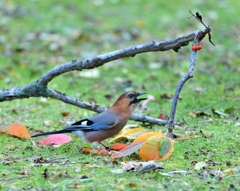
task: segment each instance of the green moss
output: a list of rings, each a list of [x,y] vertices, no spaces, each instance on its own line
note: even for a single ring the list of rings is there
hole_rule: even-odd
[[[197,3],[180,1],[176,2],[162,1],[102,1],[80,2],[75,0],[69,1],[32,1],[6,1],[0,11],[1,16],[0,29],[1,34],[0,43],[0,85],[1,89],[23,86],[35,81],[51,68],[75,59],[82,59],[89,58],[105,53],[130,46],[146,43],[152,40],[161,41],[177,37],[204,28],[196,20],[191,17],[187,10],[198,11],[202,14],[204,22],[212,28],[212,40],[217,46],[212,46],[206,37],[202,43],[203,49],[198,52],[194,78],[185,83],[177,109],[176,119],[188,123],[175,129],[176,133],[182,134],[187,133],[187,137],[192,136],[201,136],[200,130],[206,135],[208,139],[201,138],[175,142],[175,150],[172,156],[163,163],[163,168],[155,172],[141,173],[132,172],[121,174],[114,174],[114,170],[121,169],[121,161],[140,160],[135,156],[117,159],[117,163],[110,162],[109,156],[98,156],[86,155],[78,152],[83,146],[90,147],[79,138],[73,136],[73,141],[59,148],[45,147],[41,148],[33,146],[31,141],[14,138],[6,135],[1,135],[0,144],[0,189],[6,190],[18,188],[28,190],[40,189],[53,190],[117,190],[121,189],[130,190],[226,190],[232,188],[239,189],[239,150],[240,146],[239,137],[240,133],[239,126],[239,46],[235,45],[238,38],[238,13],[239,1],[224,2],[214,1]],[[60,76],[55,79],[49,84],[50,88],[84,101],[89,101],[107,107],[122,93],[132,89],[146,92],[155,97],[155,101],[150,102],[144,114],[156,117],[161,113],[169,114],[171,106],[171,100],[161,98],[162,93],[174,95],[175,88],[183,74],[187,71],[191,45],[180,49],[178,54],[173,51],[148,53],[107,63],[103,66],[98,68],[100,76],[93,78],[80,77],[79,73],[87,71],[73,71]],[[93,115],[93,112],[83,110],[52,99],[32,98],[0,103],[0,126],[3,130],[13,123],[19,123],[28,127],[29,131],[33,133],[37,130],[49,131],[58,129],[70,122]],[[235,108],[234,112],[227,117],[215,114],[211,111],[212,107],[222,112],[229,108]],[[205,161],[209,167],[199,171],[194,170],[195,163]],[[204,112],[205,116],[197,118],[191,117],[190,112]],[[175,170],[186,172],[185,174],[177,173],[167,176],[170,172]],[[153,129],[165,131],[165,127],[152,126]],[[233,174],[226,174],[223,170],[235,169]],[[41,158],[47,162],[41,164],[33,160]],[[48,169],[48,177],[44,178],[44,169]],[[69,116],[63,117],[61,112],[69,112]],[[202,92],[195,92],[198,87],[203,88]],[[112,95],[112,99],[108,100],[105,95]],[[21,176],[27,176],[27,178],[13,179]],[[3,180],[3,178],[14,178],[11,180]]]

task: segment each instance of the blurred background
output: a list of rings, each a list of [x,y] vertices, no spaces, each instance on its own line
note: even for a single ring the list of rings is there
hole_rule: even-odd
[[[152,41],[162,41],[176,38],[194,31],[204,29],[204,26],[191,16],[189,9],[194,13],[198,11],[202,15],[204,23],[212,28],[212,40],[216,46],[210,44],[207,37],[201,42],[203,49],[198,52],[194,78],[188,81],[184,87],[181,95],[182,99],[178,106],[177,119],[188,117],[189,112],[195,109],[207,106],[213,106],[222,111],[239,103],[240,96],[240,83],[239,79],[240,69],[239,60],[240,54],[239,13],[240,1],[235,0],[229,1],[225,0],[211,1],[203,0],[187,1],[151,1],[139,0],[135,1],[115,0],[97,0],[81,1],[73,0],[65,1],[61,0],[45,1],[27,0],[23,1],[4,0],[0,2],[0,90],[17,86],[23,86],[36,80],[52,68],[75,59],[85,59],[112,51]],[[169,114],[171,106],[171,98],[180,79],[187,72],[192,43],[180,49],[178,53],[173,51],[146,53],[130,58],[126,58],[108,63],[101,67],[90,70],[76,71],[69,72],[56,78],[50,83],[49,87],[81,100],[99,104],[104,107],[108,106],[122,93],[129,90],[144,91],[153,96],[155,100],[149,103],[145,114],[157,117],[159,113]],[[34,117],[40,115],[54,121],[61,116],[60,112],[68,111],[77,118],[90,115],[90,113],[51,99],[32,98],[27,100],[18,100],[0,103],[0,116],[8,119],[0,122],[4,126],[19,119],[33,127],[39,122]],[[27,116],[19,115],[23,113]],[[56,109],[56,112],[50,112]]]

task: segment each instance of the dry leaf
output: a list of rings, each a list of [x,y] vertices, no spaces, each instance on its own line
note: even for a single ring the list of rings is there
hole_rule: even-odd
[[[84,153],[87,153],[97,155],[107,155],[110,153],[106,150],[91,150],[88,148],[83,148],[80,150]]]
[[[157,165],[155,161],[142,162],[130,161],[130,162],[124,165],[122,169],[123,172],[127,172],[131,170],[137,171],[140,172],[146,172],[157,169],[159,165]]]
[[[169,157],[170,157],[174,149],[173,141],[170,139],[169,138],[156,135],[157,136],[152,136],[146,140],[140,149],[139,154],[142,160],[144,161],[148,161],[153,160],[157,161],[161,160],[161,161],[165,160]]]
[[[158,151],[160,139],[162,137],[158,136],[152,136],[150,137],[145,141],[140,149],[139,154],[141,158],[143,161],[156,160],[156,161],[159,160],[159,156],[160,158]]]
[[[62,113],[61,111],[61,115],[64,117],[69,116],[71,114],[68,112],[63,111]]]
[[[116,143],[110,146],[110,150],[120,151],[122,149],[128,146],[128,144]]]
[[[29,138],[31,137],[27,128],[24,126],[20,124],[12,124],[6,129],[6,133],[7,133],[12,136],[16,137],[25,138]]]
[[[147,108],[148,103],[155,100],[155,97],[152,95],[148,95],[146,100],[145,100],[141,103],[140,108],[142,110],[146,110]]]
[[[162,113],[161,112],[157,118],[159,119],[166,120],[170,119],[168,118],[170,117],[166,114]]]
[[[134,139],[139,136],[139,135],[144,134],[149,131],[150,131],[149,129],[141,128],[125,128],[127,129],[123,129],[120,133],[120,134],[110,140],[109,142],[119,141],[121,138]]]
[[[130,161],[130,162],[124,165],[122,169],[123,172],[127,172],[131,170],[135,170],[142,166],[142,162],[140,162]]]
[[[146,141],[149,137],[157,135],[156,136],[166,137],[163,133],[159,132],[147,132],[149,133],[145,133],[137,137],[132,143],[133,144],[139,142]]]
[[[207,167],[207,164],[204,162],[198,162],[197,164],[196,162],[194,169],[196,170],[200,170],[205,167]]]
[[[111,156],[111,159],[122,157],[127,156],[131,154],[136,152],[141,147],[143,143],[143,141],[141,142],[132,143],[118,152],[117,153],[113,153]]]

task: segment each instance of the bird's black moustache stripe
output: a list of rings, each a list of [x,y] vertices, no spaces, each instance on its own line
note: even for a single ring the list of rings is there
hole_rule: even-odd
[[[142,98],[138,99],[136,98],[130,102],[129,105],[130,106],[132,104],[137,103],[143,100],[146,100],[148,98]]]

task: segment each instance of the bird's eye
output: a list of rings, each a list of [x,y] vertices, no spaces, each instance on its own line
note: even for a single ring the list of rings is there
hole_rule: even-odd
[[[132,94],[128,94],[128,98],[132,99],[133,97],[134,99],[134,95]]]

